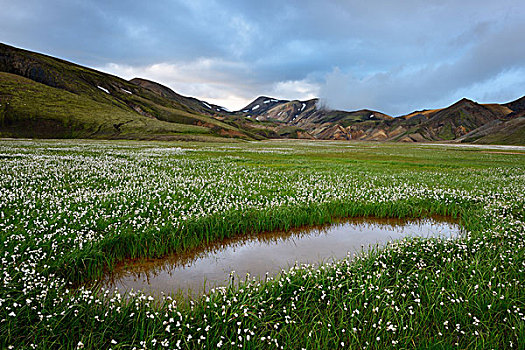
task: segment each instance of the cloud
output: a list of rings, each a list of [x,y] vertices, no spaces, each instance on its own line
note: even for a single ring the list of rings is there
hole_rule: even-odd
[[[194,97],[223,106],[231,110],[239,110],[248,104],[259,95],[267,95],[283,99],[310,99],[317,96],[319,87],[307,79],[270,82],[259,84],[251,80],[249,68],[239,63],[207,58],[202,58],[195,61],[177,64],[167,63],[160,63],[144,66],[138,66],[124,65],[111,63],[96,69],[128,79],[139,77],[158,82],[181,94]]]
[[[481,82],[477,82],[465,88],[461,88],[456,92],[455,100],[465,96],[478,96],[477,99],[482,102],[506,102],[517,99],[525,95],[525,68],[516,68],[503,71],[494,77]]]
[[[288,99],[298,99],[302,100],[315,98],[319,96],[319,87],[317,84],[310,82],[306,79],[301,80],[289,81],[284,81],[276,83],[271,93],[271,96],[287,96]]]
[[[139,77],[160,83],[183,95],[191,96],[235,110],[239,109],[248,104],[250,96],[246,96],[252,86],[237,81],[233,72],[242,72],[244,68],[241,64],[214,59],[201,58],[195,61],[174,64],[163,62],[150,65],[140,66],[125,65],[114,63],[110,63],[96,69],[128,79]]]
[[[515,18],[513,22],[500,25],[488,35],[486,26],[480,29],[486,33],[469,46],[461,55],[454,59],[417,66],[411,65],[398,65],[384,71],[371,73],[361,77],[351,72],[345,72],[337,67],[327,74],[324,84],[321,85],[320,94],[332,108],[349,109],[370,108],[396,115],[410,112],[416,109],[438,107],[450,104],[464,96],[483,102],[505,102],[525,95],[525,78],[522,73],[525,69],[525,46],[517,44],[521,35],[525,30],[525,24]],[[487,101],[490,97],[496,100]]]
[[[269,0],[262,2],[239,0],[161,0],[152,2],[108,0],[0,0],[0,31],[6,43],[60,57],[84,65],[158,80],[181,93],[223,102],[227,106],[237,106],[259,95],[282,94],[284,99],[310,96],[317,91],[337,108],[375,107],[391,114],[404,113],[408,110],[447,103],[460,92],[471,93],[470,99],[498,95],[507,100],[522,92],[504,88],[505,94],[487,90],[491,82],[510,78],[509,72],[524,67],[516,61],[525,62],[521,42],[524,29],[525,6],[519,0],[448,0],[356,1],[334,0]],[[522,83],[514,82],[512,86],[519,90]],[[299,92],[309,85],[308,92]]]

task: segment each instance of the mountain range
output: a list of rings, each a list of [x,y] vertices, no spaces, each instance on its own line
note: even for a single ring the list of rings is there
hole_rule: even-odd
[[[505,104],[480,104],[465,98],[446,108],[416,111],[407,115],[393,117],[380,112],[366,109],[351,111],[334,110],[324,106],[319,99],[289,101],[261,96],[239,111],[232,112],[223,107],[181,95],[158,83],[139,78],[127,80],[53,57],[17,48],[0,43],[0,137],[132,139],[219,141],[228,138],[255,140],[282,138],[416,142],[462,142],[504,144],[525,144],[525,97]]]

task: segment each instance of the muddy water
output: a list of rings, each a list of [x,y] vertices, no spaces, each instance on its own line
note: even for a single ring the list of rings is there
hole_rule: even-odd
[[[228,285],[232,271],[236,279],[245,279],[247,272],[253,277],[265,278],[266,274],[273,276],[283,269],[290,267],[297,263],[315,263],[344,258],[348,254],[352,255],[372,246],[385,244],[389,240],[398,239],[408,236],[443,236],[448,237],[458,235],[460,230],[457,223],[441,216],[430,219],[416,220],[365,218],[355,218],[328,225],[295,229],[284,232],[272,232],[251,236],[242,236],[226,240],[180,255],[173,255],[162,259],[126,261],[118,266],[111,275],[107,276],[101,281],[103,286],[124,293],[134,290],[141,290],[148,294],[188,293],[195,295],[206,292],[213,287]]]

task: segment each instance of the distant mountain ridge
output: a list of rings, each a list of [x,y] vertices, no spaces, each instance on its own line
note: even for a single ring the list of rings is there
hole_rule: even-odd
[[[525,144],[525,129],[523,115],[525,108],[525,97],[505,104],[479,104],[465,98],[444,109],[418,111],[395,118],[380,112],[365,109],[357,111],[345,111],[331,110],[318,106],[320,100],[293,101],[279,100],[264,96],[260,96],[244,108],[237,112],[247,117],[261,121],[271,121],[299,128],[314,139],[389,141],[414,142],[449,141],[478,142],[505,142]]]
[[[345,139],[349,140],[353,138],[346,128],[350,125],[358,122],[388,120],[394,119],[392,117],[380,112],[368,110],[350,111],[331,110],[323,107],[319,107],[319,99],[314,99],[303,101],[296,100],[292,101],[284,100],[279,100],[262,96],[252,102],[244,108],[237,112],[249,118],[254,118],[259,121],[271,121],[300,129],[306,131],[312,138],[321,139]]]
[[[258,140],[272,138],[296,138],[330,140],[349,140],[419,142],[437,141],[515,144],[525,144],[525,96],[505,104],[479,104],[465,98],[445,108],[419,111],[395,118],[380,112],[366,109],[355,111],[332,110],[321,105],[318,99],[292,101],[260,96],[239,111],[230,112],[226,108],[181,95],[161,84],[137,77],[130,81],[59,59],[6,45],[0,43],[0,137],[75,138],[190,140],[210,141],[231,138]]]

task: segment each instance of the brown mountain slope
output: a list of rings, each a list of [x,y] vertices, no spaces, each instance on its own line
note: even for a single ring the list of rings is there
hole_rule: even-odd
[[[409,142],[450,141],[458,138],[488,123],[505,117],[509,110],[507,107],[498,105],[482,105],[467,99],[463,99],[446,108],[414,112],[408,115],[378,124],[366,130],[361,130],[361,134],[360,139],[367,140],[384,140]],[[353,131],[356,131],[357,126],[353,126]]]
[[[458,139],[459,142],[477,143],[484,144],[507,144],[511,145],[516,144],[524,145],[525,135],[525,112],[521,112],[516,117],[506,121],[498,120],[487,124],[469,133]]]
[[[281,128],[295,128],[300,131],[305,132],[312,137],[318,139],[323,139],[346,140],[354,138],[351,134],[347,127],[356,123],[366,122],[378,123],[384,120],[392,120],[393,118],[380,112],[368,110],[350,111],[331,110],[320,106],[319,99],[314,99],[303,101],[296,100],[290,101],[261,96],[236,113],[255,120],[262,121],[266,121],[278,123],[277,131]]]
[[[489,122],[506,116],[499,111],[490,109],[473,101],[466,99],[462,99],[454,104],[431,115],[428,120],[424,122],[419,126],[417,131],[425,138],[433,140],[451,140],[460,137],[473,130]]]
[[[522,97],[514,101],[508,103],[503,105],[516,112],[524,111],[525,109],[525,96]]]

